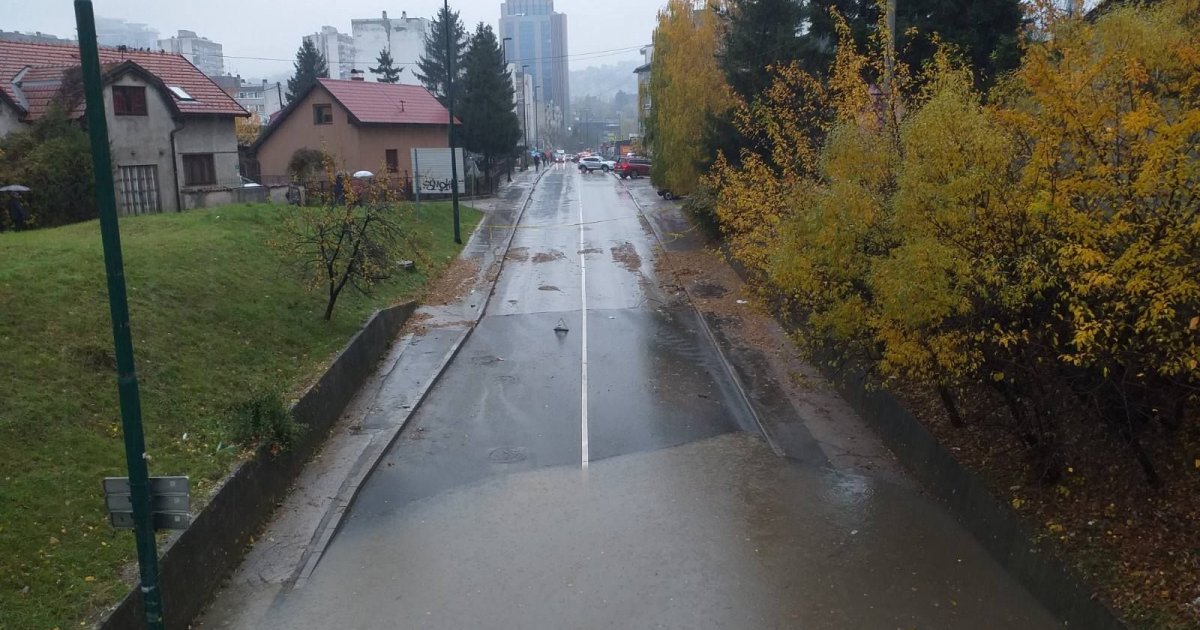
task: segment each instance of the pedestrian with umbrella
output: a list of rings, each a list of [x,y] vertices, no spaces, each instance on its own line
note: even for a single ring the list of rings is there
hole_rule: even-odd
[[[0,230],[4,230],[6,226],[17,231],[25,229],[28,218],[28,214],[21,202],[19,197],[20,193],[30,192],[30,188],[20,185],[7,185],[0,187],[0,193],[4,193],[8,198],[5,205],[7,212],[7,222],[0,222]]]

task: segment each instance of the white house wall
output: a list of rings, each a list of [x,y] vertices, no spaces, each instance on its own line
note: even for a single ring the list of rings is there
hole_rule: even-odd
[[[184,128],[176,134],[177,164],[181,182],[183,178],[182,156],[186,154],[201,153],[213,153],[215,173],[217,180],[215,186],[207,186],[201,188],[226,187],[240,187],[241,183],[239,168],[238,152],[234,118],[229,116],[219,117],[207,117],[191,116],[184,119]]]
[[[114,165],[114,180],[119,208],[123,213],[120,174],[121,166],[152,165],[157,166],[160,208],[163,212],[184,210],[179,206],[180,192],[187,193],[189,188],[180,188],[184,182],[183,155],[193,153],[212,153],[217,184],[197,188],[201,190],[223,187],[241,187],[234,116],[186,116],[177,120],[172,118],[166,95],[137,75],[127,74],[114,81],[112,85],[146,86],[147,116],[118,116],[114,114],[111,85],[104,87],[111,152]],[[175,134],[175,152],[173,158],[170,133],[178,128]]]
[[[170,135],[176,124],[165,96],[155,87],[137,75],[127,74],[105,86],[104,94],[114,176],[119,211],[125,213],[122,202],[120,172],[121,166],[153,165],[157,167],[160,206],[163,211],[178,211],[175,171],[173,167]],[[115,116],[111,85],[141,86],[146,88],[147,116]]]
[[[19,121],[17,112],[9,105],[5,101],[0,101],[0,137],[4,137],[13,132],[20,130],[24,128],[24,124]]]

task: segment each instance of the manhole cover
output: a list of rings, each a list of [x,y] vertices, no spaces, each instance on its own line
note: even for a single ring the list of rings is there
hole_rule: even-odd
[[[489,453],[489,460],[494,463],[507,464],[519,462],[526,459],[526,453],[524,448],[520,447],[505,446],[493,448]]]
[[[708,298],[720,298],[728,293],[727,289],[719,285],[706,281],[698,281],[693,284],[692,289],[692,293],[699,297]]]

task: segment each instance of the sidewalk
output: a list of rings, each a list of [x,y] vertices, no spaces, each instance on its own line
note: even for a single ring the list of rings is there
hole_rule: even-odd
[[[317,564],[362,484],[483,315],[519,219],[539,178],[546,170],[514,171],[512,183],[502,184],[497,196],[463,203],[486,213],[461,253],[412,318],[375,374],[364,383],[323,446],[301,475],[265,530],[255,539],[237,571],[230,578],[195,624],[195,628],[254,627],[279,593],[292,588],[302,588]]]

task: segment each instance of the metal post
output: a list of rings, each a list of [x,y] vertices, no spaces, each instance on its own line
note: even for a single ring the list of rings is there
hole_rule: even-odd
[[[887,50],[885,52],[885,68],[884,89],[885,97],[890,99],[893,87],[894,79],[894,71],[896,51],[896,0],[887,0],[886,9],[886,26],[887,30],[886,39]]]
[[[454,119],[453,109],[454,97],[453,85],[454,81],[454,51],[451,46],[451,31],[453,26],[450,22],[451,17],[448,6],[448,0],[444,0],[443,26],[445,31],[446,49],[447,93],[447,104],[449,123],[449,130],[448,134],[452,172],[451,184],[452,198],[454,243],[462,245],[460,222],[460,214],[458,190],[458,176],[455,146]]]
[[[91,0],[74,0],[86,105],[86,118],[90,140],[96,196],[104,255],[118,377],[118,388],[140,576],[140,585],[147,630],[163,630],[163,610],[158,582],[158,559],[150,506],[149,476],[146,458],[138,382],[136,373],[115,195],[93,9]]]
[[[415,200],[418,207],[420,206],[420,187],[421,183],[419,167],[419,154],[417,150],[413,148],[414,176],[414,180],[413,180]]]
[[[533,86],[534,92],[534,97],[535,105],[534,109],[535,119],[535,148],[540,151],[540,130],[538,124],[538,119],[537,115],[538,111],[538,106],[537,93],[541,86],[537,86]]]
[[[521,84],[522,120],[524,135],[524,139],[525,149],[523,153],[523,167],[527,169],[530,146],[529,145],[528,123],[527,110],[527,103],[526,94],[524,90],[525,86],[526,72],[528,65],[522,65]]]
[[[513,37],[506,37],[502,39],[502,47],[505,67],[506,73],[508,70],[508,64],[509,64],[506,47],[507,41],[511,41]],[[512,179],[513,159],[510,149],[508,159],[507,182],[511,183]]]

